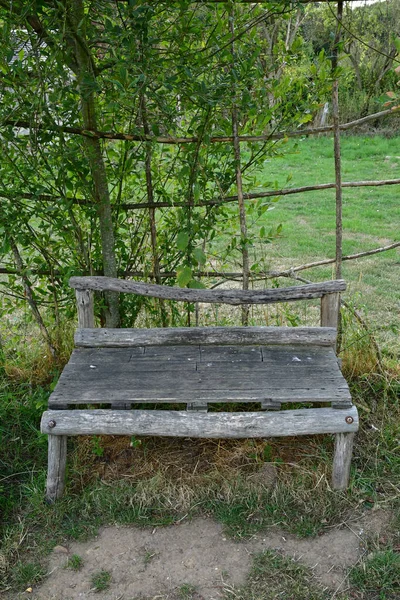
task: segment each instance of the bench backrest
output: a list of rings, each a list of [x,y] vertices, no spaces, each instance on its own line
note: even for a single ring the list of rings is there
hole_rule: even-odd
[[[172,287],[98,276],[88,276],[86,277],[72,277],[69,282],[71,287],[76,290],[76,295],[78,314],[78,329],[76,340],[79,345],[89,345],[90,334],[79,335],[79,329],[94,329],[93,291],[104,291],[124,293],[131,293],[148,297],[188,302],[219,303],[234,305],[253,304],[268,304],[316,298],[321,298],[321,327],[337,328],[339,310],[340,292],[346,290],[346,284],[344,280],[335,280],[283,288],[255,290],[226,289],[220,290],[194,289]],[[98,330],[91,336],[93,345],[107,345],[106,339],[111,340],[111,330]],[[234,339],[240,331],[240,336],[243,341],[244,328],[228,328],[232,332],[225,334]],[[272,330],[277,328],[255,328],[247,327],[249,339],[256,335],[255,330],[266,329]],[[305,331],[313,328],[293,328],[299,337],[301,329]],[[178,339],[179,334],[177,330],[169,335]],[[218,329],[221,336],[223,328],[208,328],[211,336],[211,329]],[[133,344],[132,333],[125,335],[126,339],[125,346],[130,335]],[[160,339],[166,339],[168,334],[161,334]],[[196,339],[195,331],[192,339]],[[95,343],[95,338],[100,341]],[[136,330],[125,330],[131,332]],[[171,341],[163,343],[174,343]]]

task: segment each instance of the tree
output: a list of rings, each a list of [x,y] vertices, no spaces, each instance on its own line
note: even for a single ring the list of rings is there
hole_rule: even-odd
[[[4,199],[0,218],[7,233],[2,251],[4,270],[10,274],[9,287],[22,298],[21,269],[15,267],[10,241],[15,240],[38,303],[47,302],[56,312],[70,301],[66,282],[71,274],[102,273],[108,276],[139,274],[159,281],[176,282],[184,287],[201,285],[195,273],[207,265],[229,261],[247,270],[257,269],[256,244],[268,242],[275,234],[261,227],[258,242],[239,230],[236,210],[223,203],[224,198],[235,193],[239,166],[243,187],[262,185],[255,176],[266,155],[277,152],[280,143],[270,140],[242,146],[240,158],[233,148],[232,114],[239,134],[273,133],[276,129],[297,128],[309,120],[329,82],[323,57],[310,78],[302,47],[291,36],[299,27],[302,13],[286,4],[249,7],[235,2],[230,9],[236,25],[232,34],[227,7],[219,3],[209,5],[187,2],[122,2],[73,0],[16,2],[0,1],[2,69],[0,121],[3,156],[0,193]],[[118,311],[118,299],[110,295],[106,299],[104,324],[116,327],[121,316],[126,322],[135,320],[145,299],[123,299],[122,311]],[[289,16],[280,30],[267,61],[266,42],[260,43],[260,33],[276,27],[278,18]],[[246,205],[245,215],[253,226],[267,209],[270,201],[261,200]],[[121,132],[120,139],[109,139],[100,132]],[[215,136],[228,139],[228,143],[210,143]],[[165,309],[151,305],[157,315]],[[195,142],[178,141],[194,137]]]
[[[395,0],[387,0],[369,5],[353,7],[348,3],[344,14],[342,36],[343,40],[342,47],[343,55],[341,64],[344,71],[341,83],[342,108],[344,113],[351,111],[347,118],[357,118],[365,116],[374,110],[373,104],[377,102],[382,93],[391,88],[394,83],[393,67],[398,51],[398,39],[400,35],[400,4]],[[312,45],[312,53],[318,53],[322,50],[329,54],[335,29],[335,15],[330,5],[316,7],[310,4],[307,8],[302,30],[305,40]]]

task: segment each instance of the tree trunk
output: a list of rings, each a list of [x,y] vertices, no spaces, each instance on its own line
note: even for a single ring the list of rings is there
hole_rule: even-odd
[[[238,199],[241,240],[242,265],[243,273],[242,290],[249,290],[249,281],[250,275],[249,262],[248,239],[247,223],[242,182],[241,161],[241,152],[239,140],[239,122],[237,100],[237,95],[234,81],[232,78],[232,127],[236,177],[237,195]],[[235,51],[233,39],[235,30],[233,11],[230,16],[229,26],[232,37],[231,47],[233,64],[231,69],[234,69],[235,57]],[[248,325],[249,313],[249,305],[242,305],[242,325]]]
[[[32,311],[33,316],[40,330],[53,358],[57,358],[57,353],[52,341],[49,333],[45,325],[35,300],[31,283],[27,275],[26,276],[24,265],[18,248],[14,238],[9,236],[9,240],[15,263],[17,270],[22,280],[26,299]]]
[[[110,197],[109,193],[107,175],[100,140],[95,138],[86,137],[85,142],[89,164],[93,181],[93,191],[99,219],[101,244],[104,276],[117,277],[117,268],[115,252],[115,241]],[[72,30],[73,46],[76,64],[75,70],[78,80],[81,99],[81,111],[84,129],[97,130],[96,106],[95,94],[86,82],[94,81],[96,77],[92,57],[84,36],[84,14],[82,0],[72,0],[71,3],[67,3],[69,24]],[[107,307],[105,316],[106,327],[118,327],[120,319],[119,310],[119,297],[117,293],[105,293]]]

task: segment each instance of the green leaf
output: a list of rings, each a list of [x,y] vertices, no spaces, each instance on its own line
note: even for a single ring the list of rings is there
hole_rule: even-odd
[[[185,232],[180,232],[177,237],[177,241],[176,244],[178,249],[183,251],[187,248],[189,241],[189,235]]]
[[[204,265],[206,262],[206,256],[201,248],[195,248],[193,252],[193,256],[197,263],[201,264],[199,265]]]
[[[177,268],[177,282],[180,287],[186,287],[188,283],[192,280],[192,270],[187,266],[182,266]]]
[[[189,288],[196,289],[206,289],[206,286],[201,282],[197,280],[192,279],[189,283],[188,286]]]
[[[197,201],[200,199],[201,195],[201,189],[198,183],[195,183],[193,187],[193,196],[195,201]]]

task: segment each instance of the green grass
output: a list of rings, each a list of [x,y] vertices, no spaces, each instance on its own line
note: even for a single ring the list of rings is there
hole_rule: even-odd
[[[240,589],[226,592],[226,600],[233,598],[237,600],[274,600],[279,598],[301,600],[329,600],[333,595],[325,591],[315,583],[312,582],[312,576],[311,571],[294,561],[271,551],[267,551],[255,557],[252,570],[245,585]]]
[[[83,565],[83,561],[82,557],[76,554],[73,554],[68,560],[65,567],[72,570],[76,571],[80,571],[82,569]]]
[[[191,600],[196,593],[196,586],[193,585],[189,583],[185,583],[180,586],[180,587],[178,591],[178,595],[181,600]]]
[[[267,268],[277,270],[335,256],[335,189],[317,191],[281,197],[272,210],[265,213],[264,224],[268,227],[275,227],[282,222],[283,227],[282,234],[277,242],[265,248]],[[380,341],[388,351],[400,350],[399,334],[400,330],[399,306],[400,298],[400,248],[382,254],[343,263],[343,276],[349,283],[347,297],[353,298],[371,324]],[[399,240],[400,209],[398,184],[392,186],[352,188],[343,189],[343,251],[344,255],[370,250]],[[285,156],[268,159],[258,177],[259,183],[264,186],[269,182],[278,188],[295,187],[334,182],[333,141],[330,137],[305,138],[295,142],[291,141],[284,147]],[[343,136],[341,142],[342,166],[342,181],[378,180],[399,178],[400,168],[400,138]],[[312,280],[332,277],[332,266],[304,271],[301,275]]]
[[[101,571],[94,573],[91,578],[91,583],[92,589],[96,592],[100,592],[109,589],[111,582],[111,574],[105,570],[101,570]]]
[[[384,550],[375,552],[368,556],[367,559],[350,571],[350,581],[362,594],[369,595],[366,597],[382,600],[394,599],[400,597],[400,554],[391,548]]]

